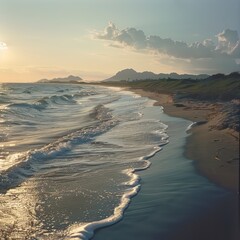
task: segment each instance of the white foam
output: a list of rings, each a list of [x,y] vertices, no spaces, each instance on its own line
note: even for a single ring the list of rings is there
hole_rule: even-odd
[[[130,186],[132,187],[138,185],[140,181],[140,176],[139,176],[133,172],[135,172],[135,169],[131,168],[132,169],[127,169],[122,172],[131,178],[130,179],[128,182],[124,182],[123,185]]]
[[[115,208],[113,215],[109,217],[102,220],[92,222],[76,226],[76,225],[71,227],[67,232],[67,237],[64,239],[79,240],[85,240],[89,239],[93,236],[94,232],[96,229],[112,225],[118,222],[122,219],[124,211],[129,205],[130,201],[131,198],[137,194],[140,188],[140,184],[131,189],[126,192],[122,197],[119,206]]]
[[[186,128],[186,132],[190,131],[192,127],[196,125],[197,123],[198,122],[193,122]]]
[[[125,185],[131,187],[131,188],[126,191],[121,198],[120,204],[114,209],[114,213],[109,217],[101,220],[88,223],[82,223],[78,225],[74,225],[69,228],[66,233],[67,237],[64,239],[69,240],[87,240],[93,237],[94,233],[95,230],[101,228],[109,226],[114,224],[120,221],[123,217],[124,212],[125,210],[129,205],[132,197],[134,197],[139,191],[141,186],[140,183],[140,177],[134,172],[144,170],[150,167],[151,163],[151,162],[146,159],[148,159],[154,156],[157,152],[161,150],[161,148],[159,147],[155,147],[153,152],[146,156],[140,158],[140,161],[144,161],[144,166],[140,168],[135,168],[127,169],[122,172],[131,178],[128,182],[124,183]]]

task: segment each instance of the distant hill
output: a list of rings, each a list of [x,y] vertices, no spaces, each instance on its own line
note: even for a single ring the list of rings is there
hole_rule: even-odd
[[[70,76],[64,78],[60,78],[46,79],[42,79],[36,82],[41,83],[77,83],[83,80],[81,79],[83,78],[81,78],[77,76],[70,75]]]
[[[104,82],[113,81],[128,81],[143,80],[152,79],[150,80],[167,79],[169,78],[174,79],[205,79],[209,77],[209,75],[203,74],[198,75],[184,74],[179,74],[175,73],[165,74],[164,73],[156,74],[152,72],[147,71],[141,72],[137,72],[133,69],[125,69],[121,71],[120,71],[113,76],[105,80],[104,81]]]

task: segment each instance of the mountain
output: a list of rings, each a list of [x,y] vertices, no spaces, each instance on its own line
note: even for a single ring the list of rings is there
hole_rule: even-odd
[[[143,80],[150,79],[154,80],[155,79],[165,79],[169,78],[174,79],[205,79],[210,76],[209,75],[203,74],[198,75],[182,74],[173,73],[167,74],[162,73],[158,74],[156,74],[152,72],[147,71],[141,72],[137,72],[133,69],[125,69],[121,71],[120,71],[115,75],[103,81],[106,81],[128,81]]]
[[[39,83],[77,83],[81,81],[83,79],[77,76],[69,75],[68,77],[62,78],[45,79],[42,79],[37,82]]]

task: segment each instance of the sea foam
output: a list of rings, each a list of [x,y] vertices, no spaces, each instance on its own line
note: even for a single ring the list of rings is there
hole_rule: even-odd
[[[140,176],[136,174],[136,172],[145,170],[150,167],[151,163],[148,159],[153,157],[156,153],[162,149],[159,145],[159,147],[154,147],[154,151],[153,151],[148,155],[142,157],[138,160],[143,162],[143,166],[138,168],[132,168],[124,170],[123,173],[127,175],[131,179],[123,184],[129,188],[124,192],[122,197],[118,206],[114,210],[112,215],[104,219],[87,223],[84,223],[73,225],[66,230],[66,240],[87,240],[92,238],[95,230],[112,225],[120,221],[124,217],[124,212],[128,207],[130,203],[132,198],[138,193],[141,187],[140,180],[141,180]]]

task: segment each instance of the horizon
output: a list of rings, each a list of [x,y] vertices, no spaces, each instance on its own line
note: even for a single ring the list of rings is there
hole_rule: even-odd
[[[106,79],[124,69],[131,68],[139,72],[149,71],[157,74],[162,73],[170,74],[174,72],[180,74],[215,74],[220,73],[227,74],[240,70],[240,44],[239,35],[240,31],[239,20],[240,2],[236,0],[225,1],[221,0],[202,1],[176,0],[165,1],[161,0],[140,1],[134,0],[130,2],[126,0],[110,2],[106,0],[85,0],[81,1],[71,0],[34,1],[24,0],[20,2],[16,0],[9,1],[0,0],[1,5],[0,14],[0,82],[33,82],[45,78],[50,79],[72,75],[79,76],[86,81],[98,81]],[[124,18],[121,16],[124,11]]]
[[[59,79],[73,77],[78,77],[82,79],[79,81],[94,82],[99,82],[107,80],[117,75],[117,74],[127,70],[133,70],[134,72],[142,74],[143,73],[147,72],[152,73],[156,75],[166,74],[167,75],[176,74],[180,76],[181,75],[189,75],[196,76],[203,75],[212,76],[220,74],[222,74],[226,76],[230,75],[234,73],[240,73],[240,71],[236,71],[225,74],[227,73],[223,73],[219,72],[212,74],[200,73],[200,74],[182,73],[180,74],[176,72],[162,73],[163,72],[158,73],[146,70],[139,72],[132,68],[128,68],[120,70],[113,75],[112,75],[108,78],[104,79],[94,80],[91,81],[83,79],[80,75],[74,75],[70,74],[70,75],[61,76],[49,79],[47,78],[43,78],[36,81],[47,80]]]
[[[88,83],[95,82],[99,82],[103,81],[108,80],[108,78],[112,78],[113,77],[119,73],[126,70],[133,70],[137,73],[141,73],[148,72],[152,73],[156,75],[165,74],[167,75],[176,74],[180,76],[183,75],[190,75],[194,76],[205,75],[209,76],[209,77],[221,74],[222,75],[226,76],[230,75],[234,73],[239,73],[240,75],[240,71],[236,71],[228,73],[223,73],[219,72],[211,74],[202,73],[196,74],[186,73],[182,73],[180,74],[176,72],[162,73],[163,72],[158,73],[150,71],[147,71],[147,70],[139,72],[134,69],[130,68],[126,68],[128,69],[123,69],[117,72],[113,75],[105,79],[87,80],[83,78],[79,75],[74,75],[70,73],[70,74],[59,76],[51,78],[44,78],[38,79],[34,81],[18,82],[0,82],[0,84],[3,83],[35,83],[44,80],[48,80],[61,79],[65,79],[71,77],[78,77],[81,79],[78,81],[82,81]]]

